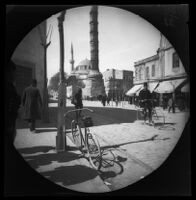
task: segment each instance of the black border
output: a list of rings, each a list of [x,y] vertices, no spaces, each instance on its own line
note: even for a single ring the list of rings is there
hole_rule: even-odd
[[[104,195],[108,196],[117,195],[124,196],[124,195],[135,196],[191,196],[191,173],[190,169],[191,165],[190,142],[190,120],[189,120],[178,143],[172,153],[164,164],[156,171],[144,179],[128,187],[111,193],[99,194],[100,196]],[[164,34],[176,49],[189,75],[189,28],[187,24],[189,19],[189,5],[144,5],[134,5],[130,6],[122,5],[120,3],[112,4],[115,6],[127,10],[139,15],[151,23]],[[86,195],[86,194],[74,192],[60,187],[46,180],[28,166],[14,148],[8,141],[4,141],[4,191],[4,195],[9,196],[43,196]],[[31,6],[14,6],[8,10],[5,21],[5,49],[3,50],[5,53],[5,61],[4,65],[5,67],[15,49],[15,48],[25,35],[35,26],[52,15],[57,13],[63,9],[74,7],[78,5],[71,4],[73,6],[63,6],[57,5],[47,6],[43,5]],[[170,17],[174,19],[173,26],[166,25],[165,21],[172,13],[176,14]],[[169,7],[175,6],[176,12],[170,11]],[[97,5],[104,5],[102,2]]]

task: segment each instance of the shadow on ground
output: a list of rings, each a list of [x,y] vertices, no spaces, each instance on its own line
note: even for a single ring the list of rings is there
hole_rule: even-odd
[[[158,135],[155,135],[151,137],[146,139],[141,140],[131,141],[123,143],[112,145],[103,146],[102,145],[101,150],[104,150],[112,148],[118,148],[124,145],[132,144],[137,143],[145,142],[159,140],[164,140],[162,141],[170,139],[169,137],[163,138],[157,138]]]
[[[35,147],[18,149],[19,152],[25,154],[29,154],[24,156],[24,158],[31,167],[36,170],[37,168],[42,166],[44,168],[45,165],[49,165],[55,162],[60,163],[65,163],[81,158],[80,154],[77,154],[73,152],[68,151],[57,153],[47,153],[51,150],[54,150],[54,147],[50,146],[39,146]],[[48,171],[38,172],[53,182],[58,182],[64,185],[64,186],[71,185],[84,182],[85,181],[90,180],[94,178],[98,175],[97,171],[93,169],[83,165],[74,165],[70,166],[61,166],[54,169],[55,170]],[[38,155],[29,155],[34,153],[42,153]],[[51,165],[51,170],[55,167]],[[74,151],[74,146],[73,148],[69,150]]]
[[[20,153],[23,154],[28,154],[41,153],[39,152],[45,153],[49,152],[51,150],[55,150],[55,147],[49,146],[34,146],[36,147],[21,148],[16,150]]]
[[[107,179],[116,177],[118,175],[122,174],[124,170],[123,165],[121,163],[126,161],[127,159],[127,158],[119,156],[120,155],[116,156],[114,152],[115,150],[102,149],[102,164],[100,169],[99,174],[103,181]]]
[[[72,166],[64,166],[56,168],[52,171],[42,172],[41,174],[53,182],[58,183],[56,182],[60,183],[65,186],[81,183],[85,182],[86,181],[91,180],[97,176],[98,175],[97,171],[93,169],[83,165],[76,165]]]
[[[70,151],[70,152],[67,151],[56,153],[57,152],[53,153],[54,152],[46,153],[50,151],[50,150],[54,150],[54,147],[44,146],[37,146],[39,147],[35,147],[27,148],[17,149],[19,153],[27,154],[24,158],[30,165],[32,167],[35,169],[43,165],[47,165],[51,164],[56,161],[56,162],[61,163],[67,162],[81,158],[80,157],[80,155]],[[38,155],[30,155],[35,153],[42,153]],[[71,150],[73,151],[78,149],[73,147]]]
[[[94,126],[124,123],[132,123],[136,120],[137,114],[135,110],[131,110],[118,108],[111,107],[113,108],[103,107],[85,107],[94,110],[93,114],[88,112],[89,111],[82,111],[82,115],[87,115],[92,117],[94,124]],[[36,123],[36,128],[42,128],[57,127],[57,107],[50,107],[49,109],[49,113],[50,123],[44,123],[40,120],[39,119]],[[28,128],[28,123],[25,121],[21,119],[17,119],[16,125],[17,129],[26,128]],[[66,127],[70,129],[70,125],[72,120],[75,119],[75,113],[71,113],[66,120]],[[67,106],[67,111],[72,110],[75,108],[71,106],[69,106],[68,108]]]

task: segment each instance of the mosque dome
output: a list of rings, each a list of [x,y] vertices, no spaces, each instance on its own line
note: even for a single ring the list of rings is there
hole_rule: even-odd
[[[75,71],[74,73],[79,75],[81,79],[82,78],[84,79],[88,75],[89,71],[91,68],[91,61],[86,58],[86,59],[83,60],[76,66]]]
[[[90,66],[91,68],[91,61],[86,58],[87,59],[82,60],[78,65],[79,66],[88,66],[89,67]]]

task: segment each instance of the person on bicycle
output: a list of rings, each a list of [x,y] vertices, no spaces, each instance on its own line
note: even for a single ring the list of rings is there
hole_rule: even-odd
[[[144,113],[144,120],[146,121],[147,116],[149,120],[150,125],[151,123],[152,125],[152,104],[151,100],[152,96],[151,92],[148,90],[148,86],[146,82],[144,84],[144,88],[140,91],[139,96],[139,102],[140,108],[141,106],[144,110],[143,109]],[[147,115],[148,113],[148,117]]]

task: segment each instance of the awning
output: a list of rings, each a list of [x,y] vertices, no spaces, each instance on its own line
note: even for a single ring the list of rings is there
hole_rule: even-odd
[[[181,88],[181,92],[188,93],[189,93],[190,89],[190,86],[188,82],[186,85],[185,85]]]
[[[152,93],[159,83],[160,82],[151,82],[149,83],[148,84],[148,88],[150,91]],[[142,86],[136,93],[137,97],[139,94],[139,93],[143,88],[143,84]]]
[[[155,89],[155,92],[160,93],[170,93],[174,92],[177,87],[187,79],[175,79],[177,80],[172,80],[160,82],[159,86]]]
[[[126,95],[131,96],[133,96],[137,91],[141,89],[143,85],[141,83],[140,85],[136,85],[131,88],[126,94]]]

